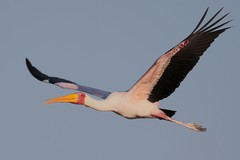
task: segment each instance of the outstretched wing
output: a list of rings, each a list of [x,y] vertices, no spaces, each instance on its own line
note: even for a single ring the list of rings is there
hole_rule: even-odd
[[[34,77],[40,81],[47,83],[53,84],[57,86],[65,89],[69,89],[76,90],[91,94],[98,97],[105,99],[110,93],[110,92],[105,91],[98,89],[93,88],[81,85],[78,85],[78,84],[68,80],[56,77],[51,77],[41,72],[31,64],[31,63],[26,57],[26,64],[29,71],[32,75]]]
[[[156,102],[160,100],[169,96],[177,88],[186,76],[193,68],[196,64],[200,58],[214,40],[223,32],[230,27],[220,28],[230,22],[230,21],[220,24],[218,23],[229,14],[226,14],[214,22],[212,22],[215,18],[222,10],[223,8],[218,11],[213,17],[200,27],[208,11],[208,7],[207,9],[197,25],[191,34],[185,39],[173,48],[157,59],[151,67],[138,81],[129,91],[129,94],[132,94],[132,96],[137,96],[138,98],[147,99],[151,102]]]

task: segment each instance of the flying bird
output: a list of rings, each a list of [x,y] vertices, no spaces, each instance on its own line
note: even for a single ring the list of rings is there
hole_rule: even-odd
[[[56,103],[70,103],[85,106],[100,111],[111,111],[128,119],[145,118],[154,118],[169,121],[183,126],[193,130],[203,132],[207,129],[195,123],[183,123],[172,118],[176,111],[160,108],[158,107],[161,100],[171,95],[184,79],[197,63],[199,59],[215,39],[222,33],[231,27],[223,27],[231,21],[221,22],[229,13],[228,13],[217,19],[216,18],[222,10],[222,8],[211,18],[203,25],[203,22],[208,12],[208,7],[197,25],[190,35],[178,44],[157,59],[154,63],[130,89],[122,92],[111,92],[82,85],[76,83],[65,79],[49,76],[41,72],[31,64],[31,63],[26,57],[26,64],[32,76],[41,81],[52,84],[62,88],[81,91],[75,93],[46,100],[45,104]],[[89,95],[99,97],[97,100]]]

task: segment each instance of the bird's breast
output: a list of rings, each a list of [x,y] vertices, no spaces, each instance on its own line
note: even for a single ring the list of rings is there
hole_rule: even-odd
[[[150,118],[152,113],[159,109],[152,103],[147,100],[140,100],[132,99],[120,93],[121,94],[114,94],[109,97],[109,105],[111,106],[111,110],[116,113],[126,118],[132,119],[137,118]]]

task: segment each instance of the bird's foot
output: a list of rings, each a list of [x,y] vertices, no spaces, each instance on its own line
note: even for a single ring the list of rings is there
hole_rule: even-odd
[[[195,131],[200,132],[204,132],[208,129],[203,127],[202,126],[195,123],[188,123],[184,125],[186,126],[186,127]]]

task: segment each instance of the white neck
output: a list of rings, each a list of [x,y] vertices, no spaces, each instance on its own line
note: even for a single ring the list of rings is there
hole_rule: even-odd
[[[85,101],[84,105],[90,108],[100,111],[111,111],[111,109],[106,100],[97,100],[91,97],[86,94],[84,95],[86,95],[85,100]]]

